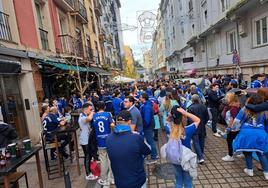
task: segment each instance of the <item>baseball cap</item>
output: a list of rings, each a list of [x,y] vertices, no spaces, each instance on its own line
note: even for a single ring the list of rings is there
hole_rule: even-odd
[[[176,110],[178,109],[176,108],[180,108],[180,106],[178,105],[174,105],[176,106],[173,106],[171,110],[172,120],[175,124],[180,124],[182,120],[182,114]]]
[[[126,110],[124,110],[120,112],[117,118],[117,121],[127,121],[132,120],[132,117],[130,112]]]

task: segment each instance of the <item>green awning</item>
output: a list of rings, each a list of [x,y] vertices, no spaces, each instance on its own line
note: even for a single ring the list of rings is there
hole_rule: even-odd
[[[79,71],[82,72],[96,72],[90,67],[85,67],[70,65],[63,63],[58,62],[49,60],[41,60],[43,61],[38,61],[45,64],[51,65],[60,69],[65,70]]]
[[[40,60],[42,61],[38,61],[44,64],[50,65],[58,68],[64,70],[70,70],[74,71],[87,72],[96,73],[100,75],[111,75],[111,73],[109,73],[109,72],[102,69],[98,67],[83,67],[79,66],[71,65],[66,64],[58,60],[59,61],[55,60],[57,61],[51,60]]]

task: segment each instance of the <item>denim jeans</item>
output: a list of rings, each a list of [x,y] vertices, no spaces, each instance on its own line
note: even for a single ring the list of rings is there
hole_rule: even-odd
[[[216,108],[211,108],[210,110],[212,117],[212,129],[213,133],[217,133],[217,129],[218,115],[218,109]]]
[[[174,165],[176,173],[175,171],[176,184],[175,182],[175,188],[184,188],[182,187],[188,188],[192,188],[192,178],[189,173],[189,172],[184,171],[180,165]]]
[[[152,130],[144,130],[144,136],[146,140],[146,142],[150,145],[151,149],[151,159],[155,160],[157,157],[157,152],[156,145],[154,139],[154,131]]]
[[[198,134],[194,134],[192,138],[195,151],[197,155],[198,159],[199,160],[204,159],[203,153],[204,155],[204,149],[205,135],[204,133],[200,133]]]
[[[262,154],[258,152],[256,152],[257,155],[259,159],[262,166],[264,172],[268,172],[268,162],[267,158],[265,154]],[[246,164],[247,169],[253,169],[253,165],[252,158],[253,160],[252,153],[252,152],[244,152]]]

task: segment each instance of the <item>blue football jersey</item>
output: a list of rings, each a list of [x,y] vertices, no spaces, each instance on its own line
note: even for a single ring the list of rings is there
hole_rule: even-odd
[[[113,121],[111,113],[107,112],[99,112],[93,115],[93,125],[95,129],[97,142],[98,147],[102,148],[106,148],[106,139],[111,132],[111,129],[110,124],[114,122]]]

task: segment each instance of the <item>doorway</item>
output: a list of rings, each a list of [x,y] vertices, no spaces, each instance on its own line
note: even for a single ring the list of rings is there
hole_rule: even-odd
[[[16,75],[0,75],[0,104],[4,122],[9,124],[13,126],[16,130],[20,139],[24,138],[28,136],[28,132],[25,119],[24,107],[22,102],[18,81],[18,79]]]

